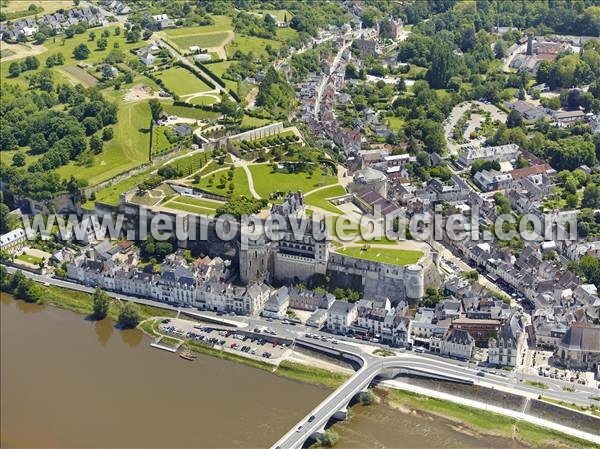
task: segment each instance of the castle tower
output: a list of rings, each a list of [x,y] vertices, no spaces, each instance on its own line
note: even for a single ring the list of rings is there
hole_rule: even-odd
[[[425,294],[424,281],[424,269],[422,265],[418,264],[413,264],[406,267],[405,276],[405,292],[407,300],[412,304],[415,304],[423,298]]]
[[[239,253],[239,261],[240,281],[245,284],[252,282],[261,282],[267,280],[269,276],[271,249],[269,242],[267,242],[265,235],[261,232],[257,239],[256,233],[250,233],[246,225],[242,225]]]

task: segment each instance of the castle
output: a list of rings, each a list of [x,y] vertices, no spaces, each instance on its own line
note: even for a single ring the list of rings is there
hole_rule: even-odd
[[[308,219],[304,211],[304,199],[300,191],[288,195],[283,204],[272,206],[271,216],[281,216],[286,225],[279,228],[281,234],[276,241],[269,240],[265,235],[265,228],[257,229],[242,225],[239,251],[238,249],[240,280],[244,283],[255,282],[288,283],[308,282],[316,275],[328,276],[332,285],[359,290],[366,296],[375,295],[385,295],[396,301],[407,300],[411,303],[417,303],[424,295],[426,285],[435,285],[439,282],[437,270],[430,255],[424,255],[418,263],[406,266],[400,266],[374,261],[369,261],[330,251],[325,222]],[[307,222],[303,229],[300,225],[302,218]]]

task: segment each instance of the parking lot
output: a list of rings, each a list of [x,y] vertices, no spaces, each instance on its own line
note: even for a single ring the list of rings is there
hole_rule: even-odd
[[[243,331],[179,319],[165,319],[159,326],[160,333],[176,338],[192,340],[214,348],[262,360],[279,360],[290,350],[288,344],[275,337],[270,329],[254,329],[258,332]]]

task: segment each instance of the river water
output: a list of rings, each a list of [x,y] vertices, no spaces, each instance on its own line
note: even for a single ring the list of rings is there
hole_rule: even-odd
[[[0,431],[2,447],[140,448],[159,447],[190,448],[267,448],[330,392],[326,389],[282,378],[267,372],[200,354],[195,362],[188,362],[170,353],[151,348],[149,338],[137,330],[121,331],[109,320],[93,322],[78,314],[51,307],[28,304],[3,294],[0,307],[1,325],[1,416]],[[375,405],[368,407],[354,406],[351,421],[334,425],[340,436],[337,448],[474,448],[509,447],[510,443],[471,436],[456,431],[447,423],[402,413],[385,406]]]

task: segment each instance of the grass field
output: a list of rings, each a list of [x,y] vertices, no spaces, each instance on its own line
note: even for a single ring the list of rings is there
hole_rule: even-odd
[[[163,109],[167,114],[172,115],[176,115],[180,117],[188,118],[192,118],[198,120],[208,120],[215,119],[219,116],[219,112],[207,111],[201,109],[183,106],[175,105],[172,103],[166,103],[162,102]]]
[[[206,65],[206,68],[219,77],[225,84],[227,88],[236,91],[238,86],[238,82],[223,78],[222,76],[230,65],[234,64],[234,61],[222,61],[220,62],[214,63]]]
[[[211,105],[216,103],[220,101],[220,98],[218,94],[213,94],[215,95],[204,95],[195,97],[188,100],[189,103],[196,105]]]
[[[213,208],[206,208],[192,205],[185,203],[180,202],[176,200],[172,200],[162,205],[165,207],[172,209],[178,210],[183,212],[187,212],[202,215],[214,215],[216,210]]]
[[[337,177],[329,174],[323,174],[321,169],[316,170],[314,174],[310,176],[306,173],[293,173],[279,172],[273,173],[270,165],[265,164],[251,165],[249,168],[252,173],[255,189],[260,196],[267,199],[272,192],[283,192],[300,190],[305,193],[316,188],[327,185],[337,183]]]
[[[245,114],[240,125],[242,129],[252,129],[264,126],[269,124],[273,122],[273,120],[253,117]]]
[[[208,161],[210,156],[208,152],[199,152],[201,153],[196,153],[177,160],[169,164],[168,165],[181,171],[183,176],[188,176],[197,171],[201,169]]]
[[[229,179],[226,180],[225,184],[221,186],[220,178],[222,174],[227,178],[227,169],[208,176],[203,176],[197,187],[201,189],[224,197],[237,196],[245,196],[252,199],[252,195],[249,189],[247,175],[242,167],[236,167],[234,170],[234,175],[233,179],[234,189],[232,194],[229,193]],[[209,182],[212,178],[212,183]]]
[[[223,202],[214,200],[210,200],[205,198],[199,198],[187,196],[178,196],[172,201],[176,201],[179,203],[186,204],[194,206],[201,207],[208,209],[212,209],[214,210],[224,204]]]
[[[95,86],[99,82],[96,78],[87,72],[83,69],[74,65],[64,66],[57,69],[66,72],[67,76],[72,76],[76,81],[81,83],[87,87]]]
[[[73,7],[73,2],[70,0],[10,0],[7,5],[1,7],[1,12],[9,13],[27,10],[30,4],[43,7],[44,11],[40,15],[49,14],[54,12],[59,9],[68,9]]]
[[[171,39],[178,36],[195,34],[210,33],[215,32],[230,31],[233,29],[230,16],[225,16],[213,15],[212,17],[215,23],[211,25],[200,26],[179,28],[169,29],[164,32]]]
[[[174,92],[177,96],[182,96],[200,92],[204,92],[212,90],[212,88],[199,79],[189,71],[180,67],[172,67],[162,72],[158,76],[165,84],[167,88]]]
[[[370,247],[364,251],[363,247],[346,247],[335,251],[338,253],[357,258],[367,260],[401,266],[417,263],[418,261],[423,255],[422,251],[413,250],[391,249],[386,249]]]
[[[287,20],[288,22],[292,19],[293,15],[292,13],[284,9],[281,9],[277,10],[254,10],[248,11],[252,13],[258,14],[264,17],[267,14],[269,14],[276,17],[276,20],[281,21],[285,21]]]
[[[305,197],[305,204],[310,205],[326,210],[326,211],[341,215],[343,212],[335,206],[328,201],[327,202],[327,198],[330,198],[342,196],[346,194],[346,190],[340,185],[336,185],[318,191],[306,196]]]
[[[181,49],[185,51],[192,46],[198,46],[201,48],[209,48],[222,46],[230,35],[230,33],[226,31],[219,32],[206,33],[198,34],[180,35],[169,38],[173,43]]]
[[[385,119],[388,123],[389,128],[393,130],[394,131],[400,131],[404,126],[404,121],[401,117],[391,116],[390,116],[385,118]]]
[[[17,255],[17,259],[28,263],[34,265],[40,265],[43,261],[44,260],[40,257],[34,256],[24,253],[18,256]]]
[[[78,166],[73,162],[58,168],[57,171],[60,176],[66,178],[73,174],[78,178],[87,180],[90,186],[98,183],[139,165],[148,160],[150,110],[147,102],[137,102],[135,103],[123,103],[119,105],[118,122],[114,127],[114,136],[112,140],[105,142],[103,151],[94,157],[94,163],[90,166]]]
[[[267,54],[266,47],[268,45],[275,49],[281,47],[282,43],[278,41],[270,39],[261,38],[253,36],[236,35],[234,40],[226,46],[226,51],[228,56],[232,55],[238,50],[245,54],[252,52],[256,56],[262,56]]]

